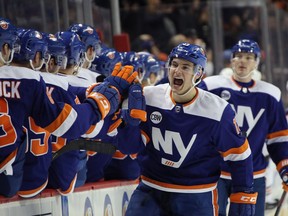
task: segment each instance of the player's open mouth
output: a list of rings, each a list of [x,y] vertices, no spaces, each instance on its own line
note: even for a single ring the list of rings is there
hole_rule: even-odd
[[[183,84],[183,80],[182,79],[174,78],[173,84],[175,85],[173,86],[181,86]]]
[[[245,70],[247,68],[244,66],[239,66],[240,71],[241,70]]]

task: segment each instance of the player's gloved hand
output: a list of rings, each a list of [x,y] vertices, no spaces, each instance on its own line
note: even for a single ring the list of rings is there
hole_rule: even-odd
[[[229,216],[251,216],[255,215],[255,206],[257,199],[258,192],[254,193],[252,189],[248,189],[246,190],[242,190],[246,192],[236,192],[231,194],[230,197],[230,201]]]
[[[144,98],[142,86],[139,84],[134,84],[130,86],[128,94],[128,109],[123,109],[122,112],[122,117],[126,123],[131,124],[129,125],[136,126],[138,125],[142,122],[140,121],[144,122],[147,120],[146,105],[145,96]]]
[[[95,85],[90,86],[86,91],[87,95],[87,99],[84,101],[90,103],[94,108],[100,112],[101,116],[100,118],[103,119],[108,115],[112,114],[118,109],[120,101],[119,93],[117,89],[108,85],[110,84],[106,82],[103,82],[103,83]]]
[[[280,175],[283,182],[282,185],[283,185],[283,189],[287,192],[288,192],[288,166],[285,166],[281,168],[279,172]],[[284,163],[288,161],[284,160],[285,161]],[[284,161],[279,162],[281,163]]]
[[[122,68],[121,67],[121,63],[117,63],[115,66],[113,71],[111,75],[106,78],[105,77],[105,81],[111,83],[109,84],[117,88],[121,96],[123,97],[127,94],[129,87],[133,81],[134,81],[138,74],[135,70],[135,72],[133,72],[133,66],[127,65]]]

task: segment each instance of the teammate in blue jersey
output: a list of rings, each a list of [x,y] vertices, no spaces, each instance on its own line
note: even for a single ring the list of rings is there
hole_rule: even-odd
[[[286,190],[288,182],[287,178],[288,168],[288,137],[287,122],[285,117],[285,113],[281,98],[281,92],[277,87],[269,83],[259,80],[252,79],[253,72],[257,69],[260,59],[260,49],[256,41],[244,39],[237,42],[232,48],[231,65],[233,72],[232,77],[216,76],[207,77],[203,81],[201,87],[221,97],[231,104],[236,113],[236,119],[241,130],[245,131],[248,139],[253,157],[254,191],[259,193],[256,205],[256,211],[255,215],[260,216],[264,216],[265,204],[265,170],[267,166],[267,162],[262,152],[263,146],[266,141],[268,151],[280,174],[283,179]],[[220,215],[226,215],[226,208],[229,196],[233,188],[231,179],[234,170],[227,166],[227,164],[223,164],[222,168],[221,177],[218,184],[219,195],[219,211]]]
[[[27,136],[26,141],[28,146],[25,158],[23,178],[21,187],[17,194],[20,196],[26,198],[34,196],[41,192],[47,185],[58,190],[60,194],[64,194],[66,195],[73,192],[75,183],[78,178],[74,171],[76,169],[77,174],[77,167],[81,161],[79,155],[83,152],[77,151],[70,151],[55,160],[54,160],[51,165],[52,157],[51,151],[54,152],[66,144],[66,139],[60,137],[56,137],[35,124],[33,119],[30,116],[25,125],[27,129]],[[62,40],[58,40],[55,35],[42,33],[44,37],[40,38],[34,36],[38,34],[33,34],[33,30],[26,30],[25,34],[19,35],[21,44],[21,52],[27,62],[34,57],[37,52],[44,52],[46,48],[46,42],[48,47],[47,52],[49,59],[42,68],[46,73],[40,73],[41,76],[46,84],[47,94],[51,100],[64,102],[72,105],[73,104],[79,103],[78,97],[74,95],[65,77],[56,75],[59,69],[66,69],[67,60],[66,47]],[[75,52],[80,53],[82,49],[76,41],[76,45],[74,45],[73,41],[68,42]],[[26,41],[29,40],[32,45],[26,50]],[[75,62],[79,62],[80,58],[75,55],[73,57]],[[83,88],[84,95],[86,88]],[[69,59],[71,59],[71,55],[68,55]],[[61,171],[65,169],[65,174]],[[49,170],[50,175],[47,174]]]
[[[203,75],[207,59],[203,49],[199,46],[186,43],[181,43],[170,52],[168,63],[169,83],[155,86],[144,87],[144,94],[146,101],[147,121],[140,124],[140,131],[137,127],[123,128],[130,135],[122,138],[135,144],[144,147],[138,154],[138,158],[141,169],[141,182],[131,196],[126,216],[157,215],[184,215],[188,216],[211,215],[218,215],[218,194],[216,186],[220,176],[220,165],[222,160],[231,167],[233,190],[231,196],[230,215],[254,215],[257,194],[253,190],[253,171],[251,151],[246,137],[242,135],[235,120],[235,114],[229,103],[213,94],[195,87],[200,82]]]
[[[85,99],[85,90],[90,84],[84,79],[79,79],[76,75],[81,68],[81,66],[84,60],[85,45],[80,38],[76,33],[67,31],[59,32],[55,35],[57,41],[63,45],[65,50],[65,55],[67,59],[67,67],[60,67],[57,76],[53,78],[61,80],[63,78],[69,85],[69,89],[65,89],[67,92],[72,93],[74,97],[69,101],[63,100],[68,103],[72,103],[76,101],[81,102]],[[68,195],[74,191],[74,188],[83,185],[85,182],[86,175],[79,175],[78,173],[82,168],[86,166],[87,157],[86,155],[86,151],[78,150],[75,150],[67,152],[60,157],[52,161],[51,165],[49,169],[49,180],[47,188],[51,188],[56,189],[62,195]],[[69,145],[70,139],[64,139],[61,137],[56,137],[52,135],[52,152],[54,153],[59,150],[66,145]],[[66,98],[56,93],[54,93],[55,100],[61,100]],[[76,86],[71,86],[70,80],[74,84],[79,84]],[[82,97],[80,94],[79,89],[82,93]],[[44,73],[42,76],[46,77]],[[77,89],[77,92],[73,91]],[[67,172],[63,172],[64,169]],[[44,79],[45,83],[47,81]],[[48,48],[49,51],[49,45]],[[52,82],[53,85],[53,79]]]
[[[115,112],[119,105],[120,98],[119,93],[128,88],[135,77],[135,73],[128,75],[126,71],[119,70],[111,80],[121,82],[121,86],[115,82],[113,87],[107,82],[97,86],[91,90],[87,97],[86,102],[80,105],[71,105],[61,102],[54,101],[47,96],[45,83],[39,74],[34,72],[27,68],[8,65],[12,59],[15,46],[17,39],[16,28],[8,21],[0,18],[0,78],[1,128],[0,179],[0,194],[9,197],[15,195],[18,189],[15,184],[19,185],[19,179],[21,182],[22,168],[22,154],[25,150],[21,144],[24,143],[25,133],[23,126],[26,119],[30,116],[35,120],[35,124],[40,126],[58,137],[77,138],[88,130],[90,126],[109,115]],[[29,62],[34,67],[43,61],[44,53],[39,52],[35,55],[35,59]],[[34,44],[27,41],[26,48],[30,48]],[[18,159],[21,159],[20,164],[16,163]],[[37,36],[41,37],[41,35],[34,32]],[[21,158],[18,157],[21,152]]]
[[[17,193],[20,197],[27,198],[32,197],[40,193],[46,187],[48,180],[48,169],[50,166],[52,159],[51,146],[51,137],[49,132],[40,127],[36,125],[34,119],[30,116],[24,123],[26,138],[24,142],[21,146],[25,146],[26,151],[25,154],[25,161],[23,167],[23,174],[21,187]],[[19,42],[21,46],[20,50],[21,56],[17,53],[10,65],[14,65],[15,60],[18,66],[22,67],[26,67],[32,69],[34,68],[35,73],[39,73],[38,70],[42,68],[44,65],[45,61],[38,61],[38,65],[36,60],[35,62],[37,52],[42,53],[46,52],[47,47],[45,42],[46,42],[44,37],[41,37],[40,32],[30,29],[23,29],[17,31]],[[47,93],[52,93],[52,91],[48,89],[47,83],[46,82]],[[52,72],[51,67],[44,67],[48,71]],[[30,45],[30,47],[26,46],[28,40]],[[51,60],[51,57],[48,63],[47,66]],[[15,184],[14,187],[18,187]],[[52,75],[50,74],[46,73],[48,75]]]

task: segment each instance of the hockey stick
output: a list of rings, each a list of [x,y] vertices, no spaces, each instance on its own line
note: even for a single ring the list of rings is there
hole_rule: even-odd
[[[53,154],[52,159],[53,160],[54,160],[66,152],[74,150],[82,150],[93,151],[104,154],[114,154],[116,151],[116,147],[113,145],[112,144],[99,141],[90,140],[82,139],[76,139],[78,140],[73,140]]]
[[[288,193],[284,190],[282,193],[281,197],[278,203],[276,211],[274,215],[274,216],[278,216],[280,212],[282,206],[285,199],[286,193]]]

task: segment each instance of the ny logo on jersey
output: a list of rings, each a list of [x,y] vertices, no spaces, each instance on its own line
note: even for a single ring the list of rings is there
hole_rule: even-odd
[[[164,158],[162,158],[161,163],[164,165],[176,168],[179,168],[180,166],[183,162],[190,150],[198,134],[194,134],[191,139],[187,147],[185,149],[185,146],[182,140],[180,133],[178,132],[171,131],[165,130],[165,133],[164,138],[159,128],[152,127],[152,140],[155,150],[156,148],[159,152],[160,150],[160,145],[166,154],[173,155],[173,142],[175,145],[177,150],[180,155],[180,159],[178,161],[174,161]]]
[[[247,135],[248,136],[259,120],[260,118],[263,114],[265,110],[264,108],[260,109],[260,110],[255,117],[255,119],[252,112],[251,107],[245,106],[237,106],[237,111],[234,106],[234,105],[231,104],[232,107],[236,113],[236,120],[240,128],[244,126],[244,122],[245,118],[248,124],[248,130],[246,131]]]

